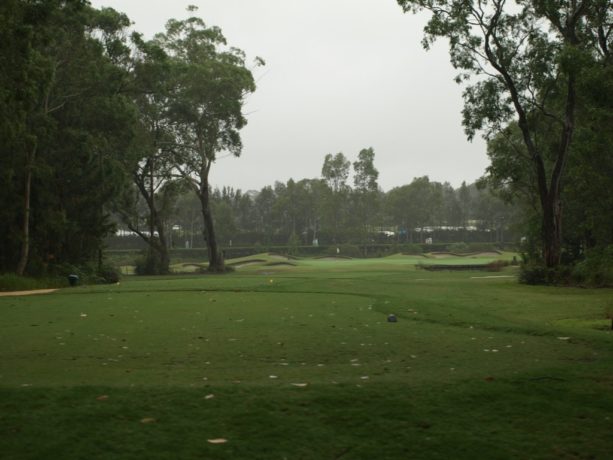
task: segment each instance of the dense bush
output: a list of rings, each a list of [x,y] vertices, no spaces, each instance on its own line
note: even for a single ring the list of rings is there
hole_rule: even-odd
[[[462,242],[457,242],[459,243],[453,243],[448,246],[448,251],[455,254],[461,254],[469,252],[469,247],[466,243]]]
[[[520,282],[527,284],[586,285],[597,287],[602,287],[613,286],[613,244],[602,248],[596,248],[588,251],[583,260],[575,264],[567,264],[558,266],[555,269],[547,268],[541,263],[529,261],[524,256],[524,261],[521,265],[520,278]]]
[[[412,244],[408,243],[400,246],[400,249],[403,254],[412,255],[419,255],[423,254],[423,249],[421,245],[417,244]]]
[[[571,277],[572,267],[561,265],[555,268],[548,268],[541,262],[530,261],[521,263],[519,279],[520,283],[534,285],[566,285],[571,284]]]
[[[134,262],[135,266],[134,270],[136,275],[156,275],[161,274],[162,270],[162,266],[161,261],[159,255],[156,251],[149,250],[145,250]]]
[[[601,287],[609,286],[613,286],[613,245],[609,245],[604,248],[599,248],[588,251],[584,260],[576,264],[572,272],[572,279],[575,283]]]
[[[114,266],[107,264],[103,264],[98,271],[99,282],[106,284],[115,284],[119,282],[121,278],[120,271]]]
[[[506,267],[512,264],[510,262],[506,260],[496,260],[487,264],[487,270],[490,271],[497,272],[502,270],[502,268]]]

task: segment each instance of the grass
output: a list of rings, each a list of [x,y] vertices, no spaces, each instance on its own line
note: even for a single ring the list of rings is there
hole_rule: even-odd
[[[68,283],[67,279],[58,277],[54,278],[34,278],[23,276],[19,276],[12,273],[5,274],[0,274],[0,292],[15,291],[20,291],[51,288],[62,287],[66,287]]]
[[[40,297],[0,297],[0,458],[98,458],[102,459],[173,458],[403,459],[408,458],[609,458],[613,425],[613,335],[600,325],[610,305],[611,290],[518,286],[509,268],[499,274],[509,278],[490,278],[487,272],[423,272],[415,270],[415,258],[404,256],[366,260],[294,260],[283,266],[279,257],[262,255],[235,261],[237,271],[231,275],[179,276],[128,279],[117,286],[76,287]],[[210,444],[207,439],[226,438],[227,444]],[[397,324],[385,321],[389,313],[397,314]]]

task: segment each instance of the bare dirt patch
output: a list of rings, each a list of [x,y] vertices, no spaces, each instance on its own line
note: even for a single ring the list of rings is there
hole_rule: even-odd
[[[0,297],[5,296],[22,296],[29,295],[46,294],[57,291],[58,289],[56,288],[54,289],[43,289],[23,291],[16,291],[0,292]]]

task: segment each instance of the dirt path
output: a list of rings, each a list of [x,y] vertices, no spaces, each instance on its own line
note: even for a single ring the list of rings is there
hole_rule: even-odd
[[[45,294],[53,292],[58,290],[57,288],[55,289],[40,289],[36,290],[20,291],[16,291],[0,292],[0,297],[5,296],[23,296],[28,295]]]

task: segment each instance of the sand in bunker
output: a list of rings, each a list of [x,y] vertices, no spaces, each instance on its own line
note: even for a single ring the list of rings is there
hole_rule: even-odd
[[[0,297],[3,296],[23,296],[28,295],[45,294],[57,291],[59,289],[40,289],[36,290],[18,291],[0,292]]]

